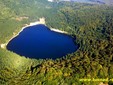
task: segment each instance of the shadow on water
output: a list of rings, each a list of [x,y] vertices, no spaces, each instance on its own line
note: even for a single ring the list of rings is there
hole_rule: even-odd
[[[78,44],[77,46],[73,41],[73,38],[71,36],[64,34],[52,31],[47,27],[44,25],[39,24],[41,25],[36,25],[25,28],[18,36],[14,38],[8,43],[7,48],[7,49],[16,53],[22,56],[29,57],[29,58],[44,59],[49,58],[53,59],[60,58],[63,56],[67,55],[67,54],[75,52],[78,48]]]

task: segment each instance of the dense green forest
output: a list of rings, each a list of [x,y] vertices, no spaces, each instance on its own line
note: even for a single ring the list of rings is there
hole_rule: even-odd
[[[47,59],[32,59],[21,56],[18,55],[5,49],[0,48],[0,85],[54,85],[98,85],[101,83],[106,83],[110,85],[113,85],[113,6],[105,5],[94,4],[82,3],[60,2],[59,3],[55,2],[51,3],[45,0],[0,0],[0,44],[8,42],[9,39],[16,33],[21,30],[22,27],[31,22],[33,22],[37,21],[40,17],[45,17],[47,26],[65,31],[70,35],[73,37],[76,37],[75,43],[79,43],[79,49],[75,52],[71,54],[69,54],[61,58],[55,59],[57,60]],[[95,79],[102,79],[98,81],[92,81]],[[91,79],[90,81],[86,80],[87,81],[81,79]]]

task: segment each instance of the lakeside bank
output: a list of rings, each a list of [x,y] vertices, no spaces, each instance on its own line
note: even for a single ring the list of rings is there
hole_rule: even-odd
[[[43,17],[41,18],[39,18],[39,20],[35,22],[31,22],[30,24],[25,24],[24,28],[23,26],[22,29],[17,33],[13,33],[13,35],[8,41],[8,42],[1,44],[0,43],[0,47],[3,49],[6,49],[7,44],[14,38],[20,34],[25,28],[36,25],[42,24],[46,26],[47,26],[45,20],[45,18]],[[59,29],[52,28],[48,28],[52,31],[53,31],[61,33],[68,34],[67,32],[59,30]]]

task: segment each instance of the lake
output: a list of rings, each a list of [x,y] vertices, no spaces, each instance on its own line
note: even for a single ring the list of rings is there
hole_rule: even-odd
[[[20,31],[19,35],[14,38],[8,43],[7,48],[9,50],[14,52],[15,53],[19,54],[19,55],[31,58],[42,59],[50,58],[53,59],[60,58],[68,54],[75,52],[78,48],[78,47],[74,42],[73,38],[70,36],[62,33],[54,32],[56,31],[51,31],[47,26],[40,24],[41,25],[37,25],[26,27],[21,33]]]

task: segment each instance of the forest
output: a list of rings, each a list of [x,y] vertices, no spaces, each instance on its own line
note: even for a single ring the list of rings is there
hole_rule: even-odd
[[[79,49],[75,52],[54,60],[52,59],[33,59],[18,55],[5,49],[0,48],[0,85],[54,85],[98,85],[101,83],[106,84],[113,85],[113,6],[111,5],[101,4],[103,5],[96,4],[80,3],[62,2],[56,3],[58,2],[52,2],[52,3],[45,0],[0,0],[0,44],[6,43],[15,33],[18,33],[25,24],[29,24],[30,22],[34,22],[38,20],[39,18],[44,17],[45,17],[46,21],[46,25],[50,28],[55,28],[66,32],[73,37],[76,37],[75,43],[79,44]]]

